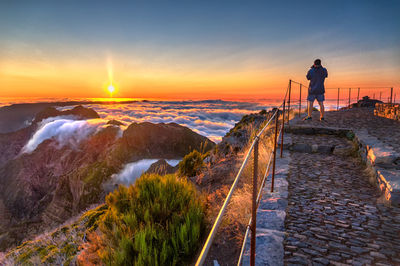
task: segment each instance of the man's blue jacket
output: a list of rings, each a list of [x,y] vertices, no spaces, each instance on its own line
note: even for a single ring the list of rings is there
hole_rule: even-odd
[[[307,76],[306,76],[308,80],[310,80],[309,90],[309,94],[311,94],[316,95],[325,93],[324,81],[325,79],[328,75],[327,71],[324,67],[320,66],[312,66],[310,70],[308,71]]]

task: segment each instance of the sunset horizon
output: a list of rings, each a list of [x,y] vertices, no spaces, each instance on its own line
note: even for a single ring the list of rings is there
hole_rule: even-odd
[[[263,0],[130,0],[1,0],[0,5],[0,265],[130,266],[178,266],[400,265],[400,0],[285,0],[281,1]]]

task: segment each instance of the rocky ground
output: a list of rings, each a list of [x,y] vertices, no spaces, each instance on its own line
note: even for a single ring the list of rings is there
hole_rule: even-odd
[[[288,205],[285,223],[286,236],[284,242],[284,262],[288,265],[400,265],[400,208],[385,206],[375,185],[370,185],[368,172],[358,157],[329,154],[292,152],[288,179],[289,185]],[[313,117],[313,121],[301,122],[309,125],[351,128],[356,130],[367,129],[369,133],[394,148],[400,148],[400,123],[383,118],[374,116],[370,108],[359,108],[335,112],[326,113],[327,122],[317,121],[318,113]],[[293,142],[313,144],[327,143],[342,147],[352,145],[347,140],[332,136],[322,136],[292,135]]]
[[[374,187],[368,183],[368,177],[355,158],[344,159],[334,155],[324,157],[314,154],[292,153],[291,173],[289,177],[289,206],[287,211],[286,228],[287,236],[285,242],[285,262],[289,264],[330,264],[344,263],[360,265],[365,264],[380,263],[392,265],[400,263],[400,241],[398,237],[400,233],[400,208],[388,208],[379,203],[379,195]]]
[[[357,130],[366,129],[369,134],[377,138],[387,145],[392,147],[395,149],[400,150],[400,122],[393,120],[373,115],[373,108],[351,108],[353,109],[326,112],[326,121],[323,122],[319,121],[319,112],[313,112],[313,121],[304,121],[303,125],[323,126],[348,128],[350,129]]]

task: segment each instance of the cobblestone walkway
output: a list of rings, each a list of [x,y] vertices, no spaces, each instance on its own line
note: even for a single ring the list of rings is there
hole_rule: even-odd
[[[374,116],[372,108],[354,108],[352,109],[326,112],[326,122],[319,122],[319,112],[313,112],[313,121],[301,121],[300,123],[307,125],[320,126],[339,127],[351,129],[355,130],[366,129],[369,134],[377,138],[387,145],[392,147],[400,152],[400,122],[393,120],[377,116]]]
[[[380,203],[379,196],[376,187],[369,184],[364,168],[357,158],[333,155],[315,154],[292,152],[288,178],[289,186],[288,206],[285,222],[284,258],[285,264],[308,265],[400,265],[400,208],[387,207]],[[345,140],[331,136],[326,137],[326,141],[342,142],[346,145]],[[325,141],[319,137],[318,142]],[[300,135],[295,138],[305,137]]]

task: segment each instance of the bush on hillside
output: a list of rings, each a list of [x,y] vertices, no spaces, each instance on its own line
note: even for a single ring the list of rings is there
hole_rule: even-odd
[[[191,177],[195,176],[200,173],[202,166],[203,168],[204,162],[204,158],[208,156],[208,152],[207,154],[203,154],[196,150],[193,150],[193,151],[186,155],[179,164],[179,168],[178,172],[180,176],[186,176]]]
[[[174,175],[167,175],[162,177],[157,174],[144,175],[136,181],[135,185],[129,187],[121,186],[115,191],[106,197],[106,204],[109,208],[102,217],[99,227],[104,236],[105,244],[99,253],[102,260],[108,265],[178,265],[189,264],[199,245],[201,233],[204,226],[204,207],[195,190],[193,185],[184,180],[177,179]]]

